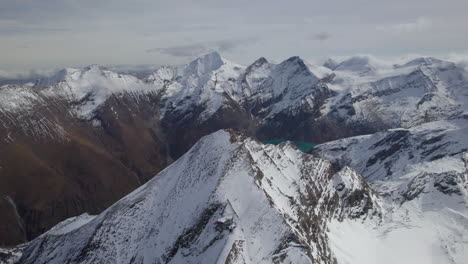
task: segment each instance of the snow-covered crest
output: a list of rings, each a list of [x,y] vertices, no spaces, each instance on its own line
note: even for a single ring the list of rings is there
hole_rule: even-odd
[[[343,188],[337,193],[335,176],[347,182],[363,180],[348,169],[335,174],[329,162],[302,153],[290,145],[276,146],[264,145],[231,132],[220,131],[202,139],[186,154],[152,180],[123,199],[95,218],[81,217],[63,224],[33,241],[20,263],[61,263],[69,261],[73,263],[91,263],[107,261],[115,263],[127,263],[133,261],[147,263],[224,263],[229,259],[243,260],[247,263],[333,263],[333,254],[327,246],[326,225],[329,219],[355,217],[365,219],[378,212],[377,197],[361,183],[351,183],[349,193],[359,190],[370,207],[364,208],[356,215],[341,206],[346,199]],[[231,217],[237,226],[231,231],[216,229],[215,222],[224,216]]]
[[[76,105],[76,112],[80,117],[87,118],[91,118],[94,111],[108,99],[111,95],[134,92],[148,92],[154,90],[154,87],[131,75],[119,74],[111,71],[99,65],[92,65],[81,69],[68,68],[61,71],[51,77],[38,80],[35,85],[36,88],[45,87],[47,88],[42,90],[42,94],[50,97],[55,96],[63,97]]]
[[[64,69],[51,77],[38,80],[35,87],[47,87],[41,92],[47,96],[60,96],[66,98],[72,102],[78,115],[85,118],[91,118],[94,111],[112,95],[127,93],[154,93],[160,95],[161,119],[173,114],[182,118],[197,109],[201,122],[210,118],[222,107],[234,103],[260,119],[272,119],[279,114],[296,115],[302,112],[310,113],[319,111],[322,118],[331,115],[349,122],[372,120],[384,127],[408,127],[429,121],[457,117],[467,114],[466,97],[468,75],[464,69],[453,63],[432,58],[420,58],[398,65],[381,61],[369,56],[356,56],[337,64],[331,69],[310,64],[298,57],[292,57],[278,64],[271,63],[262,57],[247,67],[233,63],[213,52],[196,59],[185,66],[177,67],[164,66],[158,69],[144,80],[128,75],[115,73],[101,66],[94,65],[80,69]]]
[[[156,72],[156,76],[150,75],[151,79],[162,80],[167,81],[155,83],[157,91],[161,91],[161,118],[165,117],[167,113],[177,115],[183,116],[199,108],[203,110],[200,117],[201,120],[205,120],[212,116],[225,102],[226,97],[239,102],[243,97],[240,90],[239,79],[244,67],[231,62],[223,58],[217,52],[213,52],[196,59],[187,65],[178,70],[177,77],[166,78],[167,74],[164,72]]]

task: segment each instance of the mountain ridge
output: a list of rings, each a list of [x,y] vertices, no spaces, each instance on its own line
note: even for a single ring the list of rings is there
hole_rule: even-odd
[[[254,263],[281,263],[291,261],[333,263],[332,254],[326,246],[326,235],[324,231],[326,220],[322,215],[329,217],[357,217],[365,219],[364,215],[374,216],[376,196],[369,191],[360,177],[348,168],[337,173],[330,172],[330,163],[304,154],[288,144],[276,147],[259,143],[233,132],[220,131],[202,138],[190,151],[152,180],[95,218],[83,216],[85,224],[70,232],[54,230],[36,239],[26,251],[19,263],[61,263],[65,261],[91,263],[111,260],[120,263],[125,263],[129,261],[177,263],[205,262],[222,263],[228,259],[236,259]],[[212,224],[216,219],[226,215],[234,218],[237,226],[232,232],[215,230]],[[352,197],[354,192],[363,192],[363,198],[348,201],[356,207],[348,206],[347,198]],[[296,179],[310,177],[301,186]],[[339,183],[343,185],[338,194],[334,189]],[[83,237],[84,233],[92,234],[90,238]],[[315,200],[318,207],[310,206]],[[45,245],[50,245],[54,255]],[[115,229],[109,233],[106,228]],[[119,235],[108,235],[114,232]],[[316,225],[308,221],[316,221]],[[147,231],[154,235],[148,236]],[[66,241],[73,241],[73,245]]]
[[[2,136],[0,152],[1,182],[0,196],[12,199],[18,211],[5,201],[5,215],[12,219],[19,215],[26,228],[24,233],[19,222],[12,230],[6,220],[0,223],[1,243],[13,244],[34,238],[65,218],[84,212],[97,213],[138,186],[144,183],[181,156],[202,137],[221,129],[231,128],[261,140],[284,138],[297,141],[322,143],[358,135],[371,134],[393,128],[409,128],[436,121],[464,119],[468,118],[467,99],[468,75],[464,68],[447,61],[422,58],[397,66],[386,64],[381,67],[371,59],[364,59],[362,65],[373,68],[373,74],[314,66],[298,57],[292,57],[280,63],[270,63],[263,57],[247,67],[230,62],[214,52],[196,60],[189,66],[172,67],[164,66],[142,79],[114,72],[96,65],[83,68],[63,71],[51,79],[36,82],[36,85],[4,86],[0,87],[0,132]],[[22,186],[21,182],[36,182],[36,170],[43,171],[44,183],[52,179],[58,183],[36,189]],[[111,186],[104,196],[87,201],[81,197],[88,197],[92,190],[103,190],[104,186]],[[120,168],[118,181],[104,172]]]
[[[371,135],[344,139],[317,146],[312,155],[303,153],[292,144],[286,142],[276,146],[263,144],[232,130],[222,130],[204,137],[179,159],[151,180],[97,216],[84,215],[66,221],[33,241],[25,250],[19,263],[92,263],[106,261],[118,263],[140,262],[183,263],[363,263],[408,263],[434,261],[441,263],[463,263],[467,250],[463,239],[468,223],[466,204],[468,200],[468,172],[463,163],[464,152],[456,149],[468,145],[463,140],[458,147],[454,139],[463,135],[468,124],[467,120],[433,122],[409,129],[409,134],[400,128]],[[386,177],[386,171],[375,174],[366,157],[349,159],[343,157],[343,144],[349,144],[351,156],[365,148],[370,152],[369,157],[378,156],[385,167],[400,170],[398,159],[404,159],[404,152],[412,152],[414,163],[406,165],[419,173],[403,169],[402,176],[392,173],[393,177]],[[410,134],[413,139],[428,143],[427,149],[419,150],[418,144],[399,144]],[[233,229],[215,227],[220,219],[233,219]],[[387,142],[401,145],[401,149],[382,157],[382,150],[393,150],[392,146],[385,148]],[[438,146],[453,149],[455,154],[435,159],[437,152],[446,153]],[[454,164],[461,181],[452,182],[452,175],[444,173],[453,170]],[[436,172],[429,163],[443,166]],[[441,127],[452,124],[445,132]],[[363,171],[361,164],[371,169]],[[430,149],[433,156],[425,155]]]

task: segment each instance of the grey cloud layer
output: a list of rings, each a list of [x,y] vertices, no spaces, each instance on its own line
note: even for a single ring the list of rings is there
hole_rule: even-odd
[[[219,50],[236,62],[247,63],[260,56],[268,57],[279,60],[289,56],[298,55],[308,58],[361,53],[369,53],[377,55],[396,55],[410,53],[434,54],[465,51],[468,46],[468,0],[439,1],[433,0],[397,0],[393,1],[373,0],[341,0],[329,1],[307,0],[296,1],[264,0],[251,1],[241,0],[236,1],[202,0],[198,1],[178,0],[171,1],[131,0],[0,0],[0,58],[2,62],[0,69],[12,66],[18,67],[76,65],[95,63],[106,64],[167,64],[186,62],[189,58],[210,50]]]
[[[257,39],[255,38],[250,38],[246,39],[228,39],[210,42],[185,45],[177,46],[173,47],[157,48],[148,49],[146,52],[151,53],[159,53],[177,57],[193,57],[211,51],[227,52],[231,52],[235,50],[240,47],[245,47],[256,43]]]

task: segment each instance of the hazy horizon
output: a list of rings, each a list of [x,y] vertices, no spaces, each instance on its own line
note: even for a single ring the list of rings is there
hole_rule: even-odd
[[[63,67],[79,67],[92,64],[109,65],[152,65],[183,64],[200,54],[212,50],[218,51],[225,57],[240,64],[248,64],[262,56],[274,61],[280,61],[296,55],[310,61],[320,61],[327,57],[340,58],[361,54],[367,54],[381,58],[390,58],[418,56],[455,57],[454,54],[461,54],[465,57],[468,50],[468,16],[468,1],[454,0],[447,3],[433,0],[397,1],[390,2],[361,0],[355,1],[331,1],[326,3],[318,1],[241,1],[231,2],[209,1],[172,1],[168,3],[160,1],[139,0],[130,2],[121,0],[84,1],[60,0],[35,1],[31,0],[0,0],[0,38],[2,45],[0,52],[0,78],[15,77],[37,74],[42,75]]]

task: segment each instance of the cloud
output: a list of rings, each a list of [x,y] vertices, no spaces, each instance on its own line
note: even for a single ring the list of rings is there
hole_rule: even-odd
[[[70,28],[52,27],[48,27],[28,26],[0,26],[0,35],[20,35],[25,34],[29,35],[33,34],[52,33],[58,33],[70,31],[72,30]]]
[[[15,20],[7,19],[0,19],[0,36],[28,35],[38,35],[46,33],[63,33],[71,31],[71,28],[62,26],[38,24],[31,23],[27,24]]]
[[[221,52],[231,52],[241,47],[251,45],[257,42],[257,38],[246,38],[244,39],[227,39],[221,40],[202,43],[198,43],[186,45],[172,47],[160,48],[154,48],[146,50],[147,53],[156,53],[178,57],[192,57],[197,56],[204,53],[215,50]]]
[[[326,32],[321,32],[314,34],[311,36],[310,35],[310,39],[322,41],[326,40],[330,38],[330,34]]]
[[[59,70],[56,68],[43,68],[41,69],[0,69],[0,80],[29,80],[43,77],[52,75],[53,74]]]
[[[419,17],[414,21],[402,23],[393,24],[384,26],[383,28],[399,32],[411,33],[414,32],[419,32],[423,31],[427,29],[430,29],[433,23],[430,19],[423,17]]]
[[[213,46],[217,47],[217,50],[221,52],[230,52],[235,50],[241,47],[243,47],[255,44],[259,39],[257,38],[247,38],[243,39],[227,39],[218,41],[214,43],[215,45]]]
[[[34,47],[30,45],[20,44],[19,44],[15,46],[15,48],[20,49],[28,49]]]
[[[120,73],[132,75],[137,77],[138,78],[144,78],[150,74],[156,71],[161,65],[151,64],[147,64],[131,65],[125,64],[123,65],[106,65],[107,68],[112,71]]]
[[[278,61],[293,55],[309,58],[325,56],[344,56],[359,53],[370,53],[378,55],[398,55],[410,53],[423,53],[432,54],[450,51],[458,52],[465,50],[468,45],[467,16],[468,0],[452,0],[449,5],[441,0],[383,1],[357,0],[320,1],[316,0],[279,1],[257,0],[221,1],[203,0],[199,1],[179,0],[170,1],[154,0],[40,0],[0,0],[0,49],[1,67],[34,67],[97,64],[163,64],[182,63],[187,58],[212,50],[220,51],[234,61],[247,64],[261,56]],[[257,43],[248,37],[256,37],[260,39]]]
[[[159,53],[161,54],[168,55],[176,57],[186,57],[195,56],[205,52],[209,50],[206,46],[199,44],[194,44],[192,45],[188,45],[172,47],[162,48],[154,48],[146,50],[147,53]]]

